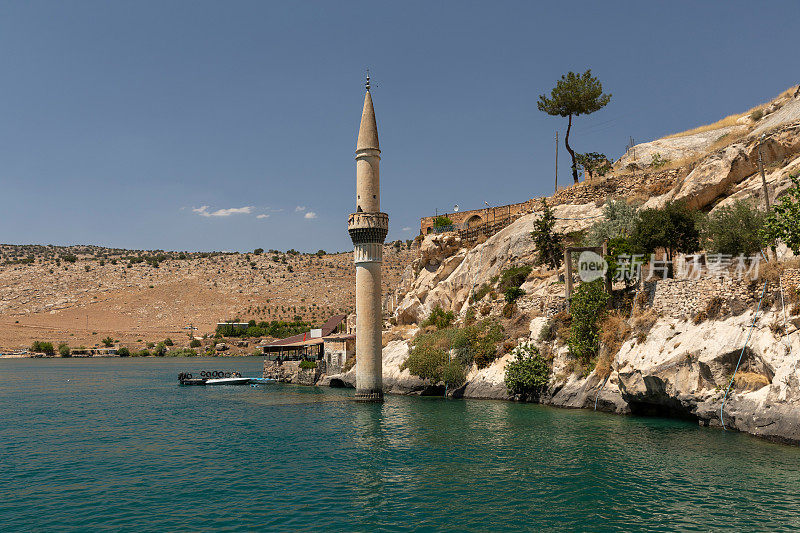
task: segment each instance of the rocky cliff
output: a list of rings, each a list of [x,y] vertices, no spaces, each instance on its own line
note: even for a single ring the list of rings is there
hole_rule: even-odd
[[[690,306],[672,314],[674,289],[665,285],[640,301],[632,315],[622,317],[628,328],[617,346],[600,348],[609,351],[610,373],[599,368],[587,373],[575,367],[563,342],[556,340],[540,341],[542,327],[551,327],[552,316],[565,307],[563,272],[535,269],[522,286],[526,293],[518,303],[516,312],[530,322],[526,332],[510,341],[533,340],[552,358],[552,383],[538,401],[555,406],[596,409],[618,413],[655,414],[688,418],[708,426],[724,426],[774,440],[800,443],[800,335],[797,331],[799,306],[782,306],[781,299],[796,287],[794,281],[775,280],[745,349],[760,286],[746,285],[725,290],[714,288],[718,280],[697,281],[713,288],[682,287],[695,295]],[[659,206],[670,200],[683,200],[695,208],[709,211],[742,198],[759,198],[763,191],[757,163],[760,144],[771,200],[781,196],[789,185],[789,175],[800,170],[800,99],[793,88],[762,108],[761,116],[753,113],[740,117],[736,124],[639,145],[638,157],[660,153],[664,158],[685,160],[681,167],[666,171],[640,164],[638,181],[651,187],[644,207]],[[471,298],[480,286],[492,287],[501,273],[510,266],[530,264],[536,251],[530,235],[537,212],[520,218],[480,244],[468,246],[453,233],[425,237],[418,256],[408,268],[397,291],[400,302],[394,313],[395,325],[418,325],[438,306],[463,319],[470,308],[478,318],[499,315],[504,303],[495,293],[480,291],[479,299]],[[601,219],[605,200],[630,197],[631,188],[620,186],[633,162],[627,153],[602,182],[584,183],[551,198],[559,232],[568,233],[585,229]],[[445,391],[399,369],[408,356],[412,340],[389,341],[384,350],[384,382],[387,392],[411,394],[441,394]],[[512,357],[506,352],[485,369],[470,368],[465,386],[449,394],[471,398],[511,399],[504,384],[505,366]],[[696,311],[707,305],[710,298],[717,298],[726,312],[699,319]],[[742,363],[720,418],[723,399],[740,355]],[[333,378],[345,383],[354,383],[353,371]]]

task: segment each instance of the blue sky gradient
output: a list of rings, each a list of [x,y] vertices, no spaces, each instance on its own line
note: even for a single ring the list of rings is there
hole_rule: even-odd
[[[363,97],[364,69],[370,67],[382,151],[382,207],[390,216],[390,239],[415,237],[420,217],[460,205],[464,209],[520,201],[553,191],[554,131],[565,132],[566,122],[536,110],[537,95],[548,92],[562,73],[591,68],[614,98],[604,110],[575,121],[572,145],[579,151],[599,151],[617,159],[631,136],[642,142],[713,121],[768,100],[800,80],[797,55],[799,2],[550,2],[140,2],[0,2],[0,70],[3,74],[0,106],[0,174],[4,199],[0,213],[0,243],[91,244],[129,248],[185,250],[250,250],[260,248],[339,251],[352,249],[346,230],[346,215],[354,210],[355,173],[354,150]],[[569,182],[569,162],[562,144],[559,182]]]

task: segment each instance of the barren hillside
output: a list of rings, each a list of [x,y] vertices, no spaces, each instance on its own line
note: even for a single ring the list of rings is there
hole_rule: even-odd
[[[210,254],[116,250],[90,246],[66,247],[0,245],[0,351],[26,348],[35,340],[66,342],[72,346],[93,346],[108,335],[133,349],[169,337],[181,344],[188,340],[189,326],[197,327],[196,334],[212,333],[217,322],[236,318],[261,321],[290,320],[297,316],[313,323],[321,323],[331,315],[351,310],[354,305],[354,268],[351,253],[317,255],[270,251],[259,254]],[[411,256],[406,243],[385,246],[384,295],[392,292]]]

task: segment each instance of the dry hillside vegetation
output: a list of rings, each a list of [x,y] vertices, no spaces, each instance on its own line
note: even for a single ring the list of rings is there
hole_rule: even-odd
[[[149,341],[159,341],[168,336],[180,344],[188,341],[189,325],[197,327],[196,334],[213,333],[216,322],[235,318],[262,321],[302,319],[319,325],[333,314],[350,312],[354,306],[354,267],[351,253],[317,255],[269,251],[262,254],[210,254],[119,250],[88,246],[68,247],[0,245],[0,350],[27,348],[33,340],[66,342],[71,346],[94,346],[108,335],[133,349]],[[401,247],[386,245],[383,273],[384,294],[389,294],[398,283],[412,253],[403,242]]]

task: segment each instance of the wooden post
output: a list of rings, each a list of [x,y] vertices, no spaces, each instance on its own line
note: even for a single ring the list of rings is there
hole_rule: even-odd
[[[612,281],[607,275],[605,279],[605,285],[606,291],[610,296],[612,293]],[[607,249],[607,243],[605,240],[602,245],[602,255],[604,260],[608,252]],[[610,304],[610,299],[609,302]]]
[[[570,247],[566,248],[564,253],[565,271],[565,291],[567,302],[569,308],[569,300],[571,296],[572,290],[572,275],[571,252]]]

